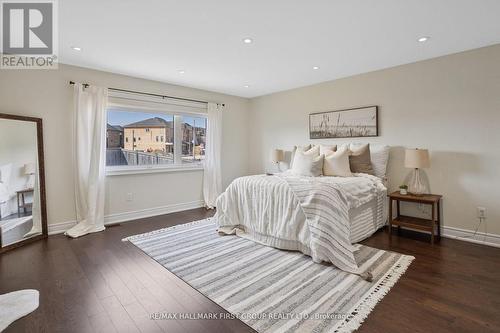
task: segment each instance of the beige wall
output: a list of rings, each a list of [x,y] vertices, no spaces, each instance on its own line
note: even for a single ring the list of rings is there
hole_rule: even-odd
[[[261,172],[272,167],[270,161],[271,148],[291,149],[292,145],[310,142],[347,142],[351,140],[309,140],[308,129],[308,113],[371,105],[379,105],[380,136],[376,138],[358,138],[351,141],[389,144],[394,147],[391,151],[389,167],[390,188],[394,189],[403,182],[409,171],[403,167],[403,147],[429,148],[431,155],[431,168],[426,171],[433,192],[444,194],[444,225],[473,230],[477,223],[476,206],[486,206],[488,232],[500,234],[500,101],[500,45],[489,47],[342,79],[265,96],[251,100],[250,159],[252,172]]]
[[[227,185],[233,178],[247,174],[248,158],[244,149],[247,145],[248,100],[241,98],[109,73],[71,66],[61,65],[58,70],[0,70],[0,113],[36,116],[44,119],[44,139],[47,188],[48,222],[54,224],[75,220],[72,156],[72,87],[68,84],[70,80],[84,82],[104,86],[149,92],[225,103],[226,107],[223,117],[223,133],[222,164],[223,184]],[[202,172],[198,171],[164,173],[107,177],[106,189],[108,194],[106,201],[106,215],[113,215],[122,213],[172,205],[194,202],[202,199]],[[133,193],[133,200],[129,202],[125,199],[127,193]]]

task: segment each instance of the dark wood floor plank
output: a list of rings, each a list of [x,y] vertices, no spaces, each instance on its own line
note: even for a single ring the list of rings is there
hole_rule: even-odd
[[[106,231],[71,240],[59,234],[0,255],[0,293],[29,288],[40,290],[40,307],[33,313],[13,323],[5,332],[167,332],[171,333],[198,332],[252,332],[251,328],[237,320],[217,321],[203,320],[150,320],[151,313],[219,313],[225,311],[128,242],[120,241],[124,237],[209,217],[214,213],[200,209],[153,217],[110,227]],[[406,273],[375,308],[357,332],[500,332],[500,319],[498,312],[500,305],[500,249],[445,239],[432,247],[425,236],[405,231],[389,240],[386,231],[381,231],[362,243],[370,246],[412,255],[417,257]]]

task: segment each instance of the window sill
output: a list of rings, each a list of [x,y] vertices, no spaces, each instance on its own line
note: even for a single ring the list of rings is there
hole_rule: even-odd
[[[106,176],[118,176],[122,175],[145,174],[163,173],[180,172],[203,171],[203,165],[199,164],[194,165],[190,165],[186,166],[180,165],[176,165],[164,167],[143,167],[139,168],[131,167],[126,168],[120,167],[106,167]]]

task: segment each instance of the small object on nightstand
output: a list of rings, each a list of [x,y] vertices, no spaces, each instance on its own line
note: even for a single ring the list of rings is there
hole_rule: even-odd
[[[389,236],[391,239],[392,233],[392,225],[398,226],[398,230],[402,227],[426,231],[431,233],[431,244],[434,244],[436,225],[437,227],[437,235],[440,240],[441,234],[441,220],[440,216],[441,212],[441,195],[431,194],[413,195],[411,194],[403,195],[398,191],[388,194],[389,200],[389,213],[388,217],[389,221]],[[431,220],[401,215],[400,212],[400,201],[411,202],[422,204],[427,204],[432,206]],[[393,201],[396,201],[397,206],[396,218],[393,219]]]
[[[408,186],[406,185],[403,185],[399,186],[401,196],[402,195],[406,195],[408,194],[407,189],[408,191]]]

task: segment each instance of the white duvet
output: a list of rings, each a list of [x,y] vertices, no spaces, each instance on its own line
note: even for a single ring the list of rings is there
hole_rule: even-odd
[[[311,256],[314,260],[331,262],[342,269],[357,273],[355,263],[352,262],[354,248],[350,246],[349,210],[356,208],[372,200],[382,191],[387,191],[380,178],[364,174],[357,174],[353,177],[298,177],[286,172],[272,176],[258,175],[238,178],[232,182],[225,192],[218,198],[216,218],[220,233],[238,235],[266,245],[282,249],[300,251]],[[330,247],[323,243],[324,235],[335,239],[329,239]],[[340,249],[332,249],[331,244],[341,244]],[[332,209],[332,212],[324,213],[326,209]]]

